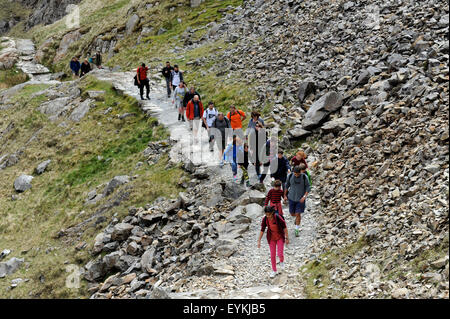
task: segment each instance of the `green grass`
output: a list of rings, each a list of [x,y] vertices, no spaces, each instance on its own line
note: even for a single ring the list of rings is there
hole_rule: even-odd
[[[304,291],[307,298],[315,299],[322,298],[345,298],[345,295],[334,290],[333,291],[329,290],[329,286],[333,283],[330,277],[330,270],[334,268],[343,268],[344,264],[343,260],[346,257],[350,257],[354,255],[368,244],[362,239],[361,239],[356,242],[350,244],[344,248],[334,251],[328,251],[322,254],[317,260],[311,261],[301,268],[300,271],[302,277],[306,278]],[[320,279],[320,284],[314,284],[315,279]]]
[[[5,70],[0,70],[0,89],[2,89],[9,88],[14,86],[25,82],[29,80],[28,76],[24,73],[15,67],[11,68],[13,69]],[[0,49],[1,51],[1,46]]]
[[[181,191],[177,182],[186,174],[179,168],[168,165],[168,157],[164,156],[156,165],[145,164],[136,170],[136,162],[146,160],[141,152],[147,147],[148,142],[168,138],[168,132],[153,119],[145,117],[139,109],[135,100],[130,97],[119,95],[110,83],[98,81],[88,76],[81,82],[82,96],[89,90],[104,90],[105,94],[79,123],[66,122],[68,127],[60,127],[61,119],[53,123],[35,109],[45,100],[45,95],[35,95],[48,86],[28,85],[13,98],[16,107],[1,112],[0,125],[1,132],[11,122],[15,122],[15,128],[5,136],[6,143],[0,146],[0,150],[14,151],[26,143],[35,132],[39,131],[38,138],[26,147],[18,164],[3,170],[0,185],[0,247],[12,250],[11,257],[23,257],[30,266],[21,268],[18,272],[0,280],[0,298],[88,298],[86,282],[78,289],[70,289],[65,286],[67,264],[84,266],[90,258],[88,248],[92,247],[95,236],[106,227],[114,215],[119,218],[125,217],[129,206],[143,206],[160,196],[175,197]],[[102,213],[106,220],[97,224],[91,222],[81,228],[78,238],[55,238],[60,230],[70,228],[86,220],[116,196],[124,192],[128,193],[127,199],[114,208]],[[99,194],[110,179],[118,175],[136,176],[129,183],[121,187],[108,197],[91,206],[84,205],[88,192],[97,187]],[[22,194],[16,195],[12,187],[15,178],[22,173],[33,174],[32,189]],[[53,160],[44,175],[34,175],[34,168],[41,162],[48,159]],[[30,280],[11,290],[7,290],[11,280],[18,277]],[[116,115],[136,112],[136,116],[121,120]],[[87,242],[87,248],[77,252],[74,247],[80,242]],[[108,116],[102,113],[110,106],[113,110]],[[45,276],[44,282],[39,281],[41,274]],[[18,196],[17,200],[11,200],[12,195]],[[96,160],[100,154],[105,160]]]
[[[17,17],[21,18],[25,17],[29,13],[29,9],[26,8],[16,1],[4,0],[0,0],[0,8],[1,6],[0,15],[0,20],[4,20],[8,21],[13,17]]]

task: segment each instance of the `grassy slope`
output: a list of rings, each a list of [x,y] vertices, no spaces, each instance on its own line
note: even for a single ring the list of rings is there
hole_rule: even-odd
[[[29,13],[29,9],[23,7],[22,5],[15,1],[5,0],[0,0],[0,20],[9,21],[12,17],[16,17],[20,18],[24,17]]]
[[[167,167],[167,158],[152,166],[146,164],[135,170],[136,162],[146,160],[141,153],[149,141],[165,139],[168,133],[162,127],[156,126],[154,120],[145,118],[138,108],[137,102],[128,97],[118,95],[109,84],[86,78],[83,82],[83,90],[105,90],[105,100],[96,102],[96,107],[79,123],[70,123],[68,128],[58,126],[59,122],[50,122],[47,117],[34,110],[45,98],[41,95],[31,98],[32,94],[41,91],[45,86],[30,85],[16,95],[16,107],[3,112],[0,121],[0,132],[12,121],[16,124],[14,130],[4,139],[8,142],[1,147],[2,152],[15,150],[22,145],[38,130],[42,128],[37,140],[27,147],[18,164],[0,171],[2,178],[0,184],[0,249],[11,248],[13,257],[24,257],[30,268],[24,267],[16,273],[0,280],[0,297],[24,298],[28,297],[59,298],[87,296],[85,284],[79,290],[65,288],[65,281],[68,274],[65,270],[66,264],[83,265],[89,259],[88,249],[92,244],[94,236],[105,227],[115,213],[119,218],[126,215],[129,205],[142,206],[160,196],[175,196],[180,191],[176,185],[183,173],[179,168]],[[87,227],[78,240],[55,239],[55,235],[62,229],[66,229],[85,220],[107,201],[119,193],[121,189],[117,190],[114,194],[92,206],[83,206],[89,191],[107,182],[116,175],[139,175],[131,184],[129,199],[105,213],[105,221]],[[15,193],[12,186],[15,178],[22,173],[32,174],[36,165],[47,159],[52,159],[48,172],[33,178],[32,189],[20,195],[18,200],[12,201],[11,196]],[[31,279],[13,290],[7,291],[13,278]],[[119,120],[116,115],[133,112],[138,116]],[[84,241],[89,246],[81,251],[74,250],[75,245]],[[110,117],[102,114],[111,105],[113,109]],[[43,284],[39,279],[41,275],[46,276]],[[98,160],[98,155],[103,156],[103,160]],[[97,191],[102,192],[103,186]],[[70,129],[70,134],[64,134]]]

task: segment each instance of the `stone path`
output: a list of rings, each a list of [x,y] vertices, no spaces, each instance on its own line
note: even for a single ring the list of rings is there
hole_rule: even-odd
[[[307,211],[303,216],[301,232],[299,238],[294,236],[293,219],[289,216],[287,207],[283,207],[285,214],[291,242],[285,249],[286,269],[273,279],[268,278],[271,270],[268,245],[264,235],[261,248],[257,249],[257,239],[260,229],[260,219],[254,221],[251,225],[250,229],[239,242],[239,248],[235,256],[219,261],[232,267],[233,276],[205,276],[197,278],[182,289],[189,293],[170,294],[175,298],[303,298],[302,282],[299,277],[299,266],[305,258],[309,257],[310,247],[314,239],[316,224],[313,216],[319,204],[313,193],[307,200]],[[217,148],[212,154],[208,149],[208,137],[205,130],[200,128],[201,133],[198,138],[194,138],[186,123],[178,122],[177,117],[177,111],[166,95],[165,83],[157,76],[151,78],[151,87],[150,100],[140,101],[138,89],[133,84],[134,72],[113,72],[107,69],[97,69],[89,73],[99,79],[111,82],[117,90],[135,98],[139,101],[142,111],[157,118],[170,132],[170,138],[176,142],[170,153],[171,160],[175,162],[190,160],[197,166],[206,166],[220,178],[232,178],[231,170],[229,166],[218,168],[219,154]],[[48,69],[41,65],[35,63],[32,57],[35,51],[33,43],[28,40],[17,40],[14,47],[20,54],[20,61],[17,66],[30,76],[32,83],[59,83],[51,79]],[[249,169],[251,184],[258,180],[252,165]],[[266,178],[266,187],[270,187],[270,178]]]
[[[307,200],[307,211],[303,216],[301,233],[299,237],[294,237],[294,220],[288,213],[288,207],[283,207],[285,214],[291,242],[285,249],[286,269],[273,279],[268,278],[271,270],[269,250],[265,235],[263,238],[261,248],[257,249],[257,240],[260,230],[260,219],[254,221],[244,239],[240,239],[238,253],[223,261],[233,268],[234,276],[229,277],[217,276],[204,276],[197,279],[183,289],[189,293],[172,294],[171,297],[180,298],[303,298],[303,284],[299,277],[299,266],[304,259],[309,257],[310,247],[314,239],[316,223],[314,219],[314,214],[320,202],[313,194]],[[171,138],[177,142],[171,152],[171,157],[174,162],[186,161],[188,158],[198,166],[207,165],[219,177],[232,178],[231,170],[228,165],[221,169],[216,165],[219,157],[217,148],[213,154],[208,151],[208,137],[205,130],[201,130],[203,134],[197,143],[193,143],[192,133],[188,128],[188,124],[177,121],[177,111],[166,95],[165,83],[155,76],[151,81],[150,101],[140,101],[142,110],[159,119],[160,122],[170,130]],[[98,79],[112,82],[117,89],[140,100],[138,89],[133,84],[134,72],[110,72],[106,70],[97,70],[93,73]],[[249,171],[252,184],[257,182],[254,167],[250,165]],[[266,178],[266,188],[270,188],[270,178]],[[191,154],[202,155],[198,157],[192,157]]]

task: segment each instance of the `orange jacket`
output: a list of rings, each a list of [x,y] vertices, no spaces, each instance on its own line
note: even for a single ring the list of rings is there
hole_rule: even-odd
[[[142,66],[137,69],[137,73],[139,78],[139,80],[143,80],[147,79],[147,71],[150,69],[147,67],[142,67]]]
[[[194,104],[192,99],[191,101],[189,101],[186,107],[186,115],[187,119],[192,120],[194,119]],[[204,110],[203,105],[201,101],[197,102],[199,103],[200,113],[199,111],[200,118],[202,118]]]

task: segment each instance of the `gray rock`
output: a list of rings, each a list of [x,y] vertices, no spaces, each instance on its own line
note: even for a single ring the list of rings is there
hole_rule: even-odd
[[[38,165],[35,171],[36,171],[37,174],[41,174],[46,170],[48,166],[51,162],[51,160],[47,160],[43,162]]]
[[[298,126],[297,126],[292,129],[288,130],[288,133],[292,138],[297,139],[301,139],[311,135],[311,132],[303,129],[302,127]]]
[[[316,88],[315,83],[311,81],[306,81],[301,83],[297,92],[297,96],[300,102],[302,103],[308,95],[314,92]]]
[[[31,182],[33,178],[33,176],[25,175],[20,175],[14,182],[14,187],[17,192],[24,192],[27,190],[32,188]]]
[[[133,225],[126,223],[119,223],[114,226],[113,231],[111,235],[111,239],[119,241],[124,240],[128,238],[131,232],[131,231],[134,227]]]
[[[23,264],[24,260],[23,258],[18,258],[14,257],[5,262],[0,262],[0,278],[2,278],[15,272],[19,269],[22,264]]]
[[[313,104],[306,114],[302,124],[303,129],[307,130],[312,129],[318,126],[325,118],[329,114],[339,109],[342,105],[343,98],[339,93],[333,92],[329,92],[323,96]]]
[[[136,27],[138,24],[140,20],[139,16],[137,14],[133,14],[128,20],[126,24],[126,35],[129,35],[135,31]]]
[[[88,112],[91,107],[93,100],[89,99],[87,99],[74,109],[69,117],[69,119],[75,122],[79,122]]]
[[[99,258],[92,260],[85,266],[85,270],[86,270],[84,274],[85,279],[89,281],[96,281],[103,278],[106,274],[106,265],[104,261]]]
[[[125,175],[123,176],[115,176],[108,184],[105,188],[103,194],[105,197],[113,193],[116,188],[124,184],[129,182],[130,178],[130,177]]]
[[[161,288],[157,287],[154,287],[149,297],[149,299],[171,299],[167,293],[166,291]]]
[[[248,194],[250,201],[250,203],[256,203],[254,204],[264,205],[264,203],[266,195],[263,193],[257,190],[251,190],[246,194]]]

